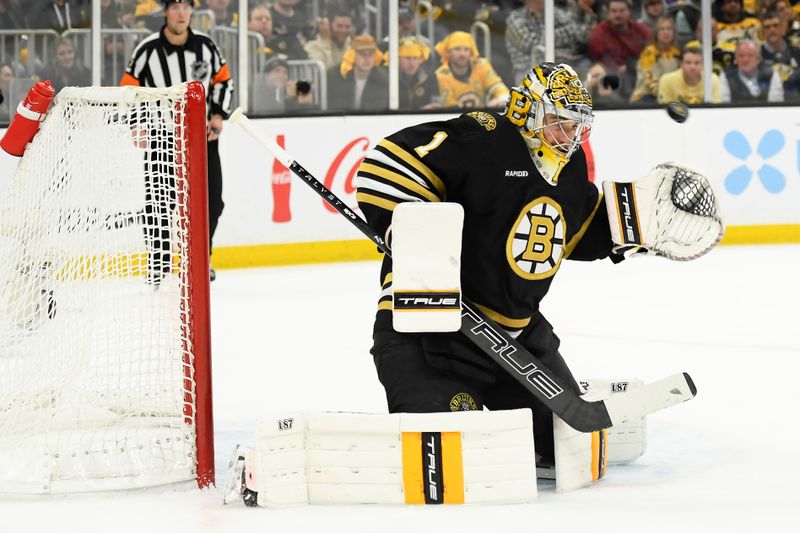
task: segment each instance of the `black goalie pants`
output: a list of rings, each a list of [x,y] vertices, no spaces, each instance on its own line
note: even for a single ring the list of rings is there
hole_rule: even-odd
[[[535,449],[544,461],[552,463],[554,456],[552,412],[498,365],[491,360],[460,333],[446,334],[400,334],[392,332],[376,332],[372,352],[379,379],[386,391],[388,408],[391,413],[405,412],[418,413],[487,409],[492,410],[505,410],[529,407],[533,411]],[[518,340],[575,391],[579,391],[578,385],[558,351],[558,340],[543,318],[545,327],[534,342],[523,342],[522,335]]]
[[[211,254],[213,247],[213,239],[224,205],[222,198],[222,173],[218,147],[220,143],[216,140],[207,142],[208,172],[208,202],[209,208],[208,212],[209,220],[209,254]]]

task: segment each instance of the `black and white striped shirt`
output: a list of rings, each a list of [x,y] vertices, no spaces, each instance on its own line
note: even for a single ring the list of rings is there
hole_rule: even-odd
[[[226,62],[215,43],[208,35],[188,29],[189,35],[187,42],[181,46],[175,46],[166,39],[163,27],[160,32],[150,35],[137,46],[119,85],[129,85],[160,88],[167,87],[189,81],[198,81],[203,84],[207,95],[207,107],[210,114],[220,114],[226,119],[230,111],[233,88],[233,82]]]

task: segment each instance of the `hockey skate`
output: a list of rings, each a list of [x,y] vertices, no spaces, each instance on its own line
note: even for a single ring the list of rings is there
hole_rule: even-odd
[[[246,473],[245,469],[246,461],[246,456],[249,449],[242,445],[236,445],[229,461],[228,473],[223,493],[223,504],[229,504],[241,500],[246,506],[251,507],[257,506],[257,492],[248,489],[246,485]]]

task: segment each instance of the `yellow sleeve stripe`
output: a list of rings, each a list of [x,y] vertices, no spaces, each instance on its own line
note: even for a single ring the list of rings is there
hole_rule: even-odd
[[[378,311],[383,310],[392,311],[393,309],[393,304],[392,300],[383,300],[385,301],[380,301],[378,305]]]
[[[392,212],[399,202],[395,202],[376,196],[364,193],[357,192],[356,197],[358,203],[365,203],[373,205]]]
[[[393,273],[389,272],[384,279],[382,284],[382,288],[388,287],[386,286],[391,283],[393,279]]]
[[[363,163],[359,168],[359,173],[363,172],[368,174],[372,174],[389,180],[404,188],[413,192],[433,203],[441,200],[432,192],[413,180],[399,173],[368,163]]]
[[[598,196],[597,202],[592,212],[580,229],[567,244],[565,252],[565,257],[569,257],[583,236],[594,218],[599,207],[603,202],[603,196],[601,192]]]
[[[502,326],[513,329],[521,329],[526,327],[531,322],[531,317],[520,319],[515,319],[507,317],[489,308],[478,304],[474,304],[484,313],[490,318]]]
[[[443,183],[435,173],[418,159],[402,148],[389,140],[384,139],[377,144],[386,149],[419,172],[423,176],[432,184],[437,191],[440,199],[444,200],[446,196],[446,188]]]

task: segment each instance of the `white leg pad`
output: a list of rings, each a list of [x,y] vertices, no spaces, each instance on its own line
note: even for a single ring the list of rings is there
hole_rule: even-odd
[[[647,445],[647,429],[646,416],[635,418],[631,418],[623,422],[618,423],[608,429],[607,458],[609,464],[622,464],[629,463],[639,458],[645,453]],[[592,395],[597,394],[596,399],[604,400],[637,390],[645,386],[641,379],[615,380],[605,380],[593,379],[581,382],[581,387],[586,391],[593,391]]]
[[[464,213],[461,205],[453,203],[406,202],[397,205],[393,212],[391,232],[393,267],[393,321],[394,329],[401,332],[440,332],[459,331],[461,324],[461,286],[460,282],[461,244]]]
[[[580,432],[572,428],[557,416],[553,414],[555,454],[555,463],[556,491],[561,492],[575,490],[593,484],[605,475],[607,463],[607,448],[608,430],[586,433]],[[588,401],[603,400],[603,392],[596,389],[589,389],[582,397]]]
[[[360,504],[493,503],[521,503],[535,501],[537,494],[532,419],[529,409],[511,411],[376,415],[348,413],[297,414],[263,419],[257,429],[256,460],[246,466],[247,487],[258,492],[258,504],[267,508],[306,503]],[[286,420],[292,420],[291,428],[286,428]]]
[[[570,491],[593,484],[605,475],[607,465],[628,463],[640,457],[646,449],[646,417],[629,419],[603,431],[588,433],[577,432],[554,414],[555,463],[556,491]],[[605,400],[643,387],[643,381],[636,379],[611,381],[594,379],[580,382],[584,393],[583,398],[588,401]]]
[[[252,455],[254,459],[247,462],[245,469],[247,487],[257,492],[258,505],[266,507],[283,507],[306,504],[308,500],[306,472],[306,463],[305,442],[306,426],[305,415],[301,413],[290,413],[259,420],[256,429],[256,445]]]
[[[593,484],[605,475],[606,466],[607,430],[603,430],[590,433],[582,433],[572,428],[554,414],[555,460],[556,491],[560,492],[569,491]]]

